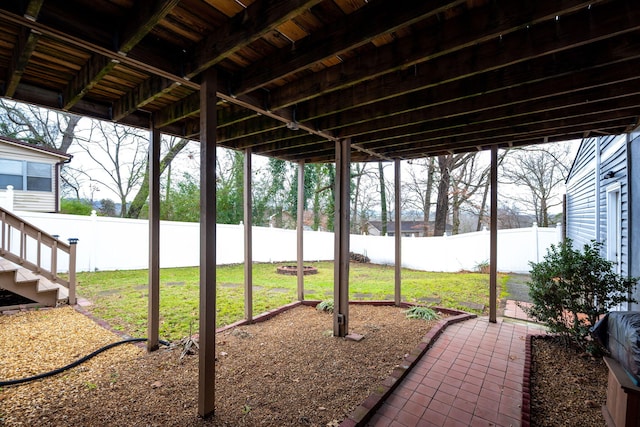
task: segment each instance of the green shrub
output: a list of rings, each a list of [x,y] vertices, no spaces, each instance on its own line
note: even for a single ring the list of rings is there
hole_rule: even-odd
[[[421,319],[429,321],[430,320],[436,320],[441,317],[432,309],[428,307],[420,306],[414,306],[409,309],[405,311],[406,317],[412,319]]]
[[[326,312],[333,313],[334,309],[334,301],[335,300],[331,299],[330,300],[326,300],[322,301],[318,304],[317,303],[316,309],[320,311],[324,311]]]
[[[66,214],[79,215],[91,215],[93,208],[90,202],[76,199],[61,199],[60,213]]]
[[[629,295],[639,279],[623,277],[613,271],[614,263],[605,259],[601,255],[602,243],[593,241],[583,246],[583,252],[572,248],[572,240],[568,239],[560,245],[552,245],[541,263],[531,263],[531,278],[529,294],[534,304],[525,310],[529,315],[545,324],[550,332],[559,334],[568,340],[589,351],[595,351],[588,329],[603,315],[619,304],[630,301],[635,302]]]

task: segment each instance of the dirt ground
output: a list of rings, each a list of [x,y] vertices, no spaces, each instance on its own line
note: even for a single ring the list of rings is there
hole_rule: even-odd
[[[77,367],[56,376],[21,385],[0,388],[0,426],[46,426],[79,425],[123,426],[335,426],[374,389],[429,330],[433,323],[406,319],[402,309],[391,307],[351,306],[350,330],[365,336],[361,342],[354,342],[332,337],[332,316],[309,307],[298,307],[263,323],[240,327],[218,334],[216,345],[216,415],[204,421],[197,416],[198,358],[193,354],[180,359],[183,347],[165,348],[150,354],[141,346],[126,344],[112,349]],[[23,378],[60,367],[120,338],[70,307],[52,310],[32,311],[0,317],[0,380]],[[550,339],[534,339],[531,387],[531,426],[603,426],[601,406],[605,401],[607,371],[602,361],[571,350]]]
[[[27,425],[32,426],[88,425],[114,426],[133,425],[156,426],[335,426],[368,395],[421,339],[433,324],[422,320],[408,320],[400,308],[364,306],[350,307],[350,331],[365,336],[361,342],[332,337],[332,315],[307,307],[297,307],[266,322],[240,327],[217,335],[216,346],[216,412],[213,418],[203,420],[197,417],[198,359],[196,355],[187,355],[181,360],[182,347],[165,349],[149,354],[139,346],[128,344],[116,347],[75,368],[56,376],[21,385],[4,387],[0,392],[0,425],[9,426]],[[27,312],[0,317],[0,378],[4,380],[25,377],[63,366],[102,346],[121,339],[69,307],[52,310]]]
[[[538,427],[574,426],[579,427],[600,427],[606,425],[601,409],[606,400],[608,372],[602,358],[593,358],[582,352],[566,347],[556,338],[537,338],[532,340],[531,412],[531,426]]]

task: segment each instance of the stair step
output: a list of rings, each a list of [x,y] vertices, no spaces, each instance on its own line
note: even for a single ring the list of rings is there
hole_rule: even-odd
[[[55,306],[60,302],[68,301],[68,290],[62,286],[54,283],[43,277],[39,276],[28,270],[20,267],[0,257],[0,287],[34,301],[38,304],[46,306]]]

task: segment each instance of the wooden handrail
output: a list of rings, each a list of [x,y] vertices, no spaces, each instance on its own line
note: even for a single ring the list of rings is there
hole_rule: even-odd
[[[68,244],[62,241],[20,218],[11,212],[0,207],[0,256],[69,289],[69,304],[73,305],[77,302],[75,292],[76,286],[76,244],[79,239],[71,238]],[[69,280],[59,277],[57,271],[58,250],[69,254]],[[41,263],[42,246],[50,248],[51,252],[51,258],[50,269],[44,269]],[[28,260],[27,243],[29,237],[37,245],[35,260]],[[12,248],[12,234],[19,233],[18,248]]]

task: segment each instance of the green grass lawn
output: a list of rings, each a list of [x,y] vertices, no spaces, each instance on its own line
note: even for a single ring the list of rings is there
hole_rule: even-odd
[[[148,270],[133,270],[129,271],[110,271],[78,274],[78,294],[94,303],[88,309],[96,316],[106,321],[115,328],[136,337],[146,336]],[[489,275],[477,273],[435,273],[402,269],[402,300],[434,305],[428,301],[439,300],[435,305],[472,311],[481,314],[479,310],[472,310],[463,303],[473,303],[488,306],[489,298]],[[195,267],[162,269],[160,273],[160,335],[162,339],[176,340],[188,335],[191,327],[194,333],[198,330],[199,284],[199,269]],[[297,300],[297,277],[276,274],[276,264],[253,264],[253,310],[255,315]],[[394,288],[394,267],[351,263],[350,268],[350,300],[393,300]],[[217,267],[217,327],[243,319],[244,315],[243,265]],[[333,262],[312,263],[318,268],[318,274],[305,276],[305,300],[324,300],[333,298]],[[498,286],[502,289],[507,276],[500,276]]]

